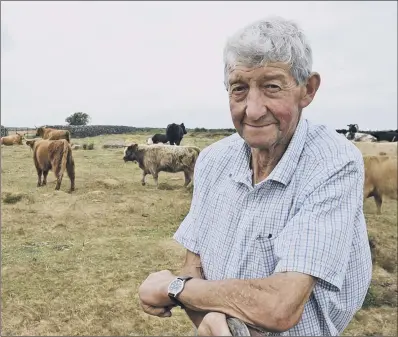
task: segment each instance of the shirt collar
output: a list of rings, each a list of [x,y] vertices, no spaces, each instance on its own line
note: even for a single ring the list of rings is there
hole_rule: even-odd
[[[284,154],[276,166],[268,177],[263,181],[271,180],[279,182],[286,186],[290,182],[295,172],[306,141],[308,128],[308,120],[301,118],[297,126],[294,134]],[[237,151],[233,159],[233,168],[228,176],[235,181],[243,183],[251,187],[252,185],[252,175],[250,167],[251,150],[247,143],[242,139],[241,145],[237,147]]]

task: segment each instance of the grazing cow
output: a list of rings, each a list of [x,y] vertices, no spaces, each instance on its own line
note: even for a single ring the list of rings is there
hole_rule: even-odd
[[[377,139],[377,141],[379,141],[398,142],[398,132],[394,131],[372,131],[368,133]]]
[[[1,138],[1,144],[8,146],[17,145],[22,145],[23,137],[21,134],[17,133],[13,135],[11,135],[5,136]]]
[[[37,187],[46,185],[48,172],[52,169],[57,179],[55,190],[59,190],[62,182],[63,175],[66,170],[71,182],[69,193],[75,190],[75,166],[71,147],[68,141],[64,139],[56,140],[32,139],[25,142],[33,151],[33,157],[38,176],[38,180]],[[43,182],[41,182],[41,175],[43,175]]]
[[[392,156],[381,155],[377,156],[364,156],[365,178],[363,194],[364,198],[374,197],[377,209],[377,214],[381,214],[382,199],[383,195],[396,200],[398,199],[397,170],[397,156]]]
[[[70,132],[67,130],[61,130],[50,128],[42,127],[38,127],[36,133],[36,137],[41,137],[44,139],[52,140],[56,140],[65,139],[70,143]]]
[[[148,138],[147,143],[149,145],[161,143],[167,143],[168,141],[167,135],[163,134],[156,134],[150,138]]]
[[[200,152],[199,148],[192,146],[183,146],[159,145],[154,145],[150,146],[141,144],[131,144],[125,148],[123,160],[126,162],[129,161],[136,161],[143,172],[141,181],[142,185],[146,185],[145,178],[147,174],[151,174],[156,184],[156,188],[158,188],[158,173],[162,171],[171,173],[184,172],[185,180],[184,186],[187,187],[192,180],[196,161]]]
[[[180,145],[182,139],[185,133],[186,135],[187,133],[184,123],[182,123],[179,125],[174,123],[167,125],[166,131],[166,135],[170,143],[170,145]]]

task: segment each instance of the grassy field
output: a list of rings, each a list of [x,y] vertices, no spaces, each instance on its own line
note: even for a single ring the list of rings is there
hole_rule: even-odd
[[[183,173],[175,174],[159,173],[160,188],[156,191],[152,177],[147,176],[147,186],[140,186],[141,172],[136,163],[123,163],[123,149],[102,149],[102,145],[109,142],[145,142],[148,134],[95,137],[91,139],[75,140],[79,144],[94,142],[94,150],[77,150],[73,151],[76,164],[76,192],[68,195],[69,179],[65,174],[60,191],[54,192],[55,182],[53,173],[49,173],[48,186],[36,188],[37,178],[30,149],[26,146],[2,147],[1,151],[2,277],[1,291],[2,311],[2,335],[85,335],[98,336],[191,335],[192,326],[181,310],[175,309],[172,319],[162,319],[148,316],[140,310],[137,295],[137,288],[150,272],[166,269],[179,272],[185,251],[170,239],[189,209],[192,194],[183,187]],[[369,199],[364,203],[369,232],[376,240],[376,261],[372,285],[364,307],[356,316],[344,334],[349,336],[377,335],[396,336],[397,316],[397,202],[385,200],[381,216],[376,216],[374,201]],[[196,145],[202,148],[225,136],[225,134],[211,135],[198,133],[184,137],[182,145]],[[362,151],[397,153],[396,144],[378,144],[379,147],[361,148]]]

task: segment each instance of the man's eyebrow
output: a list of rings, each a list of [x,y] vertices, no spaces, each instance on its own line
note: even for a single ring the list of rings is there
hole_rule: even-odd
[[[285,75],[280,73],[274,73],[276,74],[272,74],[264,75],[262,78],[262,80],[272,80],[276,79],[281,81],[285,81]]]
[[[229,84],[233,84],[239,82],[244,82],[248,80],[243,77],[244,76],[238,75],[236,75],[232,76],[229,80]]]

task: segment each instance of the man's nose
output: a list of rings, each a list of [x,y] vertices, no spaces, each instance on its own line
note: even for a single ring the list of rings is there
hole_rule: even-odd
[[[248,118],[249,119],[254,121],[260,119],[267,113],[267,109],[263,93],[258,89],[250,89],[250,90],[247,96],[246,103],[246,114]]]

